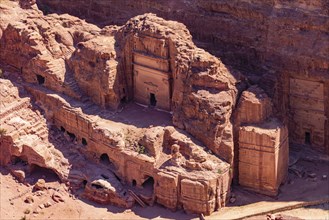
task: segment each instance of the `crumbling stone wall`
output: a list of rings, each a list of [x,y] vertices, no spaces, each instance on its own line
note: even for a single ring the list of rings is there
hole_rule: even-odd
[[[230,173],[229,164],[218,159],[216,156],[207,154],[203,148],[190,141],[186,141],[188,137],[172,127],[166,128],[162,128],[162,132],[155,129],[154,132],[160,132],[163,145],[159,148],[168,153],[167,147],[171,146],[170,143],[177,143],[181,146],[183,155],[186,159],[186,164],[182,166],[173,166],[169,164],[158,164],[158,160],[168,157],[165,153],[160,157],[155,155],[153,156],[133,151],[123,144],[130,141],[127,135],[124,127],[108,126],[109,121],[103,120],[94,121],[87,115],[82,113],[81,109],[70,105],[70,99],[65,100],[56,95],[48,95],[41,90],[33,88],[28,89],[38,101],[44,105],[42,107],[53,113],[48,115],[50,120],[59,128],[64,128],[66,132],[74,134],[77,142],[82,143],[82,137],[86,140],[85,153],[92,160],[98,161],[102,154],[106,154],[113,165],[109,165],[115,174],[128,184],[135,183],[137,187],[141,187],[148,177],[154,178],[154,192],[153,196],[154,200],[163,205],[174,210],[181,206],[186,210],[196,213],[203,213],[209,215],[214,211],[225,205],[230,194],[231,173]],[[150,145],[148,138],[142,138],[148,148]],[[145,135],[150,136],[146,131]]]

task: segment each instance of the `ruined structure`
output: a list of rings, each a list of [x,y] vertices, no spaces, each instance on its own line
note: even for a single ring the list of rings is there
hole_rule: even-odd
[[[289,141],[302,144],[309,144],[324,151],[328,150],[328,86],[327,75],[322,73],[327,67],[328,62],[324,59],[322,69],[310,80],[297,77],[296,72],[275,74],[269,69],[262,77],[256,74],[243,74],[231,67],[226,66],[221,60],[196,46],[189,31],[184,24],[164,19],[149,13],[132,17],[126,23],[117,22],[121,26],[111,25],[101,28],[70,15],[45,14],[37,8],[34,0],[0,4],[1,15],[0,20],[0,59],[5,79],[1,79],[0,104],[1,135],[0,161],[3,166],[7,166],[24,181],[24,175],[31,173],[36,166],[49,169],[56,173],[60,180],[69,184],[72,190],[83,189],[83,196],[96,202],[130,208],[137,202],[142,206],[158,203],[172,210],[181,209],[191,212],[209,215],[227,204],[233,176],[243,187],[269,195],[277,195],[279,186],[286,179],[288,162]],[[53,10],[60,5],[60,1],[41,1],[41,7],[50,4]],[[222,8],[219,2],[212,8],[212,14]],[[198,38],[207,39],[209,33],[197,33]],[[212,1],[203,4],[190,1],[204,8]],[[273,96],[269,97],[271,91],[275,92]],[[184,3],[177,3],[181,8]],[[93,14],[91,9],[88,16]],[[274,51],[267,51],[267,55]]]
[[[253,86],[243,92],[239,101],[236,119],[236,123],[239,124],[237,137],[238,139],[238,160],[239,184],[261,193],[269,195],[277,195],[279,186],[286,179],[289,159],[288,157],[289,146],[287,126],[280,122],[277,118],[273,117],[272,102],[265,92],[257,86]]]

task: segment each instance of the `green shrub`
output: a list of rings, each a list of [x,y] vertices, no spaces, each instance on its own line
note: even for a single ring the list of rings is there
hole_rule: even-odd
[[[141,154],[145,154],[145,147],[143,146],[139,146],[139,150],[138,153]]]
[[[146,154],[146,150],[144,146],[140,145],[136,145],[138,146],[135,146],[135,151],[139,154]]]

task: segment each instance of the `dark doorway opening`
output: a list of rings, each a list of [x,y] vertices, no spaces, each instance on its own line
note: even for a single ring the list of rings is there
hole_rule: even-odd
[[[149,176],[147,176],[145,181],[144,181],[142,185],[143,189],[143,194],[149,196],[153,195],[154,189],[154,184],[155,182],[153,177]]]
[[[60,128],[61,132],[65,132],[66,131],[64,127],[62,125]]]
[[[45,80],[46,79],[42,76],[38,74],[36,74],[37,80],[39,85],[40,85],[44,84]]]
[[[85,147],[87,144],[87,142],[85,138],[82,138],[82,143]]]
[[[152,106],[156,106],[157,101],[156,98],[155,94],[154,93],[150,93],[150,105]]]
[[[107,154],[105,153],[101,155],[100,158],[100,162],[105,165],[110,165],[111,163]]]
[[[87,184],[87,180],[83,180],[82,185],[83,183],[83,187],[84,189]]]
[[[310,145],[311,143],[311,136],[310,132],[305,132],[305,144],[306,144]]]
[[[122,104],[126,103],[127,100],[125,95],[123,98],[122,96],[120,103],[121,101],[121,105]]]
[[[142,184],[143,188],[153,189],[152,190],[153,192],[154,181],[153,177],[148,177],[144,183]]]
[[[136,186],[137,184],[136,180],[133,180],[132,182],[132,186]]]

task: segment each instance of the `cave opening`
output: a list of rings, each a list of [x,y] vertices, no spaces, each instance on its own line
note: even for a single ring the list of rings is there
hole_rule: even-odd
[[[11,160],[10,160],[13,166],[14,165],[21,165],[25,166],[28,165],[27,160],[27,158],[26,157],[12,156],[11,155]]]
[[[82,138],[82,143],[85,147],[87,144],[87,142],[85,138]]]
[[[38,74],[36,74],[37,80],[39,85],[43,85],[45,82],[45,77],[42,76]]]
[[[133,179],[132,182],[132,186],[134,186],[134,188],[137,184],[136,180]]]
[[[43,167],[40,166],[35,164],[31,164],[30,169],[30,174],[28,179],[33,182],[33,185],[39,179],[43,179],[47,182],[60,182],[60,179],[58,175],[51,169]]]
[[[101,155],[100,158],[100,162],[105,165],[110,165],[111,163],[109,157],[106,153],[105,153]]]

